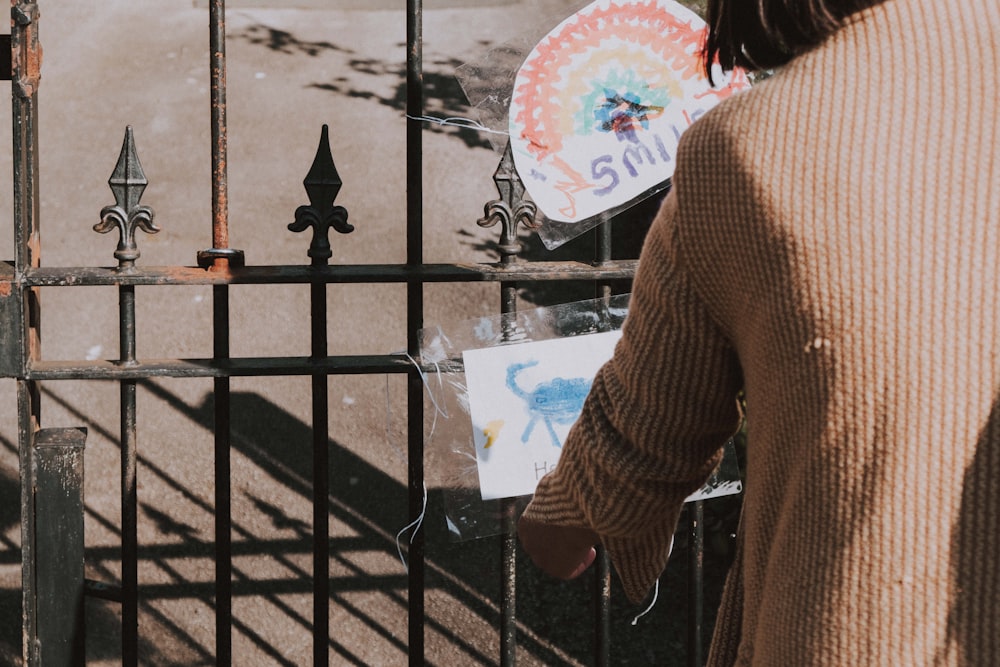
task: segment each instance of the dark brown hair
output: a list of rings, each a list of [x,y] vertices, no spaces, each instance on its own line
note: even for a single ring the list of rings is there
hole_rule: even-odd
[[[726,72],[737,65],[752,71],[776,67],[819,43],[838,27],[846,16],[882,0],[707,0],[707,19],[709,30],[703,53],[707,71],[716,58]]]

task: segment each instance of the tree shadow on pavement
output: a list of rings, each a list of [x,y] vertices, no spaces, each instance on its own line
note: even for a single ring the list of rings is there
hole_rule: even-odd
[[[314,82],[308,87],[354,98],[373,101],[404,113],[407,108],[407,73],[405,63],[368,57],[327,41],[305,41],[286,31],[262,24],[253,24],[232,37],[286,56],[302,56],[316,57],[322,54],[334,54],[345,58],[343,71],[350,72],[351,76],[340,75],[331,80]],[[437,118],[461,117],[475,119],[474,112],[454,73],[463,62],[453,58],[436,58],[424,57],[422,74],[425,114]],[[492,145],[485,136],[474,130],[453,125],[427,123],[428,131],[448,134],[459,139],[470,148],[483,148],[492,150]],[[392,93],[376,92],[383,89],[388,81]]]

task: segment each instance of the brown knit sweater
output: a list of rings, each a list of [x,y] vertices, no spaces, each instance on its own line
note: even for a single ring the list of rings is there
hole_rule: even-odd
[[[641,600],[662,570],[683,499],[702,483],[738,422],[735,394],[745,387],[748,410],[748,475],[740,549],[720,610],[709,664],[774,665],[1000,665],[1000,111],[1000,0],[889,0],[854,17],[821,46],[796,59],[773,78],[721,104],[684,134],[672,191],[651,231],[641,259],[628,320],[614,358],[603,368],[554,472],[543,479],[526,513],[537,520],[591,527],[600,534],[630,599]]]

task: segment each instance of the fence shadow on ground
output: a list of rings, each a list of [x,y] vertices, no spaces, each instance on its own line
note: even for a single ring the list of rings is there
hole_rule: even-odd
[[[379,610],[362,609],[350,601],[348,592],[366,591],[377,595],[375,603],[405,610],[407,582],[400,563],[395,575],[369,575],[363,562],[367,559],[398,563],[396,535],[407,520],[407,492],[405,486],[335,441],[330,441],[331,496],[329,505],[333,527],[338,521],[358,537],[348,540],[332,539],[332,559],[348,566],[349,576],[335,577],[331,585],[331,606],[341,606],[402,652],[406,649],[379,618]],[[452,606],[436,614],[437,605],[428,604],[426,628],[448,644],[448,654],[461,656],[464,664],[497,664],[498,644],[483,645],[449,624],[454,619],[474,617],[476,624],[497,630],[500,625],[501,544],[498,537],[453,543],[444,521],[444,488],[430,492],[423,530],[426,543],[426,596],[438,595]],[[589,663],[592,655],[592,587],[589,582],[561,583],[541,577],[521,553],[518,570],[518,617],[522,657],[544,664]],[[257,393],[234,393],[232,397],[234,428],[233,448],[273,475],[301,502],[311,497],[311,427]],[[686,566],[677,562],[664,581],[661,598],[650,615],[633,627],[631,621],[640,611],[616,597],[612,613],[613,649],[616,664],[682,664],[686,617]],[[213,422],[211,396],[187,415],[209,430]],[[330,645],[344,659],[351,660],[351,652],[333,636]],[[719,577],[707,590],[707,607],[712,608],[718,595]],[[442,646],[428,641],[427,659],[431,665],[441,659],[434,652]],[[258,547],[273,556],[280,554],[283,544],[263,544]],[[278,523],[290,521],[278,506],[267,507]],[[297,548],[308,548],[308,526],[297,525],[302,539]],[[310,582],[301,580],[295,587],[309,591]]]
[[[299,664],[269,634],[269,625],[293,627],[294,643],[311,643],[311,614],[292,600],[311,595],[311,528],[288,508],[311,500],[311,427],[258,393],[233,393],[233,454],[245,457],[280,484],[285,494],[280,500],[248,492],[243,500],[273,523],[275,535],[260,537],[234,515],[234,605],[255,601],[268,607],[261,626],[252,619],[235,613],[233,635],[252,647],[260,660],[243,664]],[[386,664],[406,664],[407,577],[397,552],[396,534],[408,520],[406,486],[337,442],[330,440],[331,494],[328,505],[331,516],[331,616],[338,620],[328,642],[335,664],[371,664],[369,643],[383,644],[382,655],[394,656]],[[499,537],[453,542],[444,523],[444,489],[430,491],[423,530],[425,535],[426,664],[494,665],[499,663],[501,548]],[[214,665],[213,603],[214,585],[210,578],[190,576],[176,564],[189,560],[211,563],[212,541],[199,537],[187,518],[155,498],[145,499],[139,494],[140,512],[168,541],[139,545],[140,573],[145,562],[171,574],[170,583],[140,581],[140,654],[144,665]],[[530,665],[591,664],[593,648],[592,580],[562,583],[541,576],[519,551],[517,615],[519,632],[518,662]],[[679,557],[665,576],[656,606],[634,626],[631,620],[641,611],[613,596],[611,646],[614,665],[684,664],[686,567]],[[87,600],[88,660],[115,662],[120,642],[120,614],[114,602]],[[151,380],[140,384],[174,412],[210,431],[213,423],[213,402],[210,393],[197,405],[190,404]],[[20,632],[13,611],[20,608],[20,590],[0,589],[0,606],[9,620],[0,631],[0,656],[20,654]],[[87,564],[114,563],[119,556],[115,547],[91,546],[86,549]],[[16,478],[0,475],[0,499],[4,507],[17,506]],[[189,483],[141,458],[144,474],[165,478],[182,491]],[[242,565],[248,558],[280,564],[281,576],[264,575]],[[117,533],[117,523],[87,507],[88,518]],[[15,545],[3,545],[3,563],[16,563],[20,553]],[[705,607],[713,608],[718,586],[710,583]],[[208,610],[197,617],[175,611],[193,606]],[[7,524],[18,521],[15,512],[0,515]]]

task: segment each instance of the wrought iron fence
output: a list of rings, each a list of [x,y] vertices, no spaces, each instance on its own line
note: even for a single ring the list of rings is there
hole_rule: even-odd
[[[636,261],[611,259],[611,222],[598,227],[594,260],[531,262],[520,259],[519,228],[530,227],[534,215],[507,154],[493,176],[501,198],[488,204],[480,226],[499,228],[498,263],[424,263],[423,125],[409,122],[406,135],[406,263],[397,264],[333,264],[330,235],[352,233],[347,210],[335,203],[342,183],[334,163],[327,127],[323,127],[316,157],[304,181],[308,203],[296,209],[289,231],[311,233],[307,265],[247,266],[242,251],[230,247],[227,185],[226,44],[223,0],[209,1],[212,182],[212,247],[197,252],[195,266],[148,267],[138,263],[143,235],[159,232],[154,210],[142,202],[146,181],[129,127],[109,183],[115,203],[105,206],[93,230],[117,236],[113,267],[47,267],[40,260],[38,93],[41,63],[38,35],[40,3],[12,0],[11,64],[12,97],[15,259],[0,265],[0,331],[4,340],[0,376],[16,379],[21,496],[23,659],[26,665],[83,664],[83,597],[106,600],[121,605],[121,664],[144,664],[141,635],[138,615],[143,595],[171,594],[140,583],[137,392],[140,387],[169,402],[172,396],[150,380],[204,378],[213,381],[212,402],[199,416],[214,432],[213,513],[214,584],[199,594],[212,602],[215,648],[201,651],[201,661],[233,665],[233,632],[252,633],[234,617],[233,604],[242,580],[232,564],[240,554],[232,535],[244,536],[233,520],[231,480],[234,445],[234,377],[303,376],[311,379],[311,462],[289,473],[312,499],[312,524],[300,531],[311,541],[311,569],[294,565],[301,578],[311,580],[313,664],[361,663],[331,632],[331,543],[331,501],[349,491],[330,487],[329,378],[344,375],[402,376],[406,383],[407,476],[405,493],[410,521],[424,514],[427,501],[424,462],[425,386],[416,363],[425,313],[425,286],[437,283],[495,283],[501,314],[516,311],[519,285],[572,281],[593,284],[595,297],[610,297],[612,281],[629,281]],[[42,382],[115,382],[119,390],[121,463],[120,581],[85,580],[82,488],[85,429],[44,427],[41,420]],[[232,286],[309,285],[311,348],[308,356],[231,357],[230,291]],[[41,354],[41,288],[77,289],[100,286],[118,290],[119,350],[116,359],[52,361]],[[146,359],[136,353],[136,289],[156,286],[206,286],[211,288],[213,350],[210,358]],[[406,351],[393,354],[337,354],[328,341],[327,287],[337,285],[398,284],[406,289]],[[517,611],[518,558],[514,529],[517,506],[513,500],[504,505],[504,534],[490,546],[501,590],[496,621],[499,648],[464,645],[473,663],[513,665],[524,639]],[[426,632],[437,629],[425,610],[426,574],[445,578],[449,573],[425,558],[428,530],[420,530],[407,547],[405,582],[397,578],[388,583],[407,612],[407,639],[385,637],[415,665],[435,662],[425,646]],[[702,662],[702,506],[698,502],[688,513],[687,665]],[[406,8],[406,114],[414,119],[424,116],[421,0],[408,0]],[[590,652],[594,664],[612,664],[610,567],[603,553],[594,574],[593,643]],[[543,662],[563,662],[564,654],[539,649]],[[264,653],[281,664],[283,648],[270,645]],[[472,606],[481,604],[470,596],[461,601]],[[169,481],[170,470],[153,471]]]

